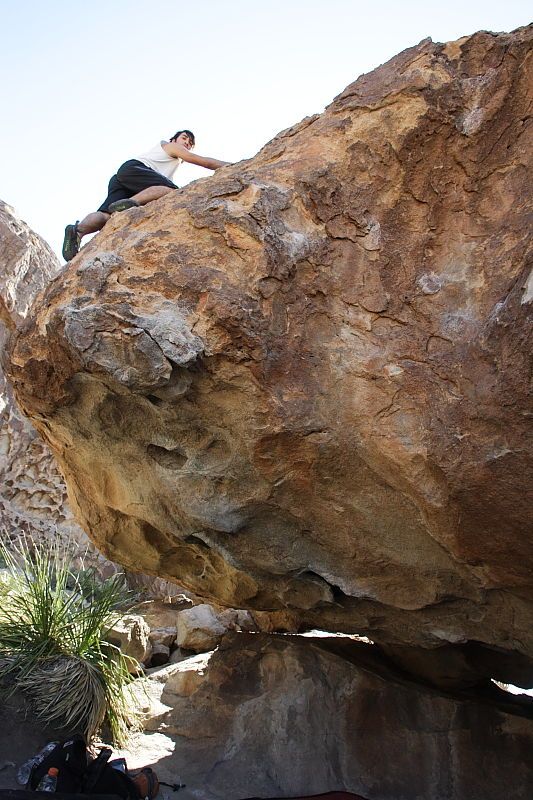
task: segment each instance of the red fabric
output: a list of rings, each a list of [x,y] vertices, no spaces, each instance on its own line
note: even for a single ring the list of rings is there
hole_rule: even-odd
[[[287,798],[268,798],[268,800],[368,800],[360,795],[344,791],[333,791],[317,795],[302,796]],[[260,798],[251,798],[248,800],[260,800]]]

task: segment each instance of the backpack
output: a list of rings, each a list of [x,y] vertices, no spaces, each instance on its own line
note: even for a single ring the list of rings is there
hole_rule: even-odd
[[[31,771],[26,788],[35,791],[40,781],[48,772],[49,768],[56,767],[58,771],[56,791],[61,792],[116,795],[123,800],[152,800],[158,795],[159,783],[155,774],[151,768],[146,767],[141,770],[130,772],[114,767],[112,763],[118,764],[119,760],[109,761],[112,751],[108,748],[102,748],[98,756],[93,760],[87,750],[85,739],[80,734],[58,743],[46,756],[41,763],[36,764]],[[120,759],[122,768],[126,763]]]

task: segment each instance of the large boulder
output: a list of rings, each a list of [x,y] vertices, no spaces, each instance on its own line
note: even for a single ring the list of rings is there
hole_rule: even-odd
[[[157,772],[164,781],[186,783],[185,796],[206,798],[291,797],[345,788],[372,800],[502,800],[522,800],[533,793],[533,770],[529,756],[533,740],[533,720],[495,708],[472,696],[460,699],[451,695],[441,697],[394,674],[370,652],[372,647],[359,645],[353,649],[351,663],[328,650],[328,642],[246,634],[228,635],[217,652],[192,658],[153,673],[148,686],[139,693],[146,712],[145,733],[134,749],[143,755],[151,750],[151,737],[166,736],[165,755],[157,758]]]
[[[528,417],[526,342],[533,290],[528,263],[530,188],[527,105],[532,27],[505,34],[481,33],[443,45],[426,40],[348,86],[320,116],[310,117],[274,138],[254,159],[234,165],[146,206],[115,215],[54,283],[24,329],[13,337],[9,369],[19,402],[54,451],[65,477],[76,516],[101,550],[130,568],[173,579],[197,594],[237,608],[297,611],[301,624],[364,634],[387,646],[431,648],[474,640],[492,648],[510,664],[522,654],[533,664],[533,540],[527,532],[531,467],[527,449]]]

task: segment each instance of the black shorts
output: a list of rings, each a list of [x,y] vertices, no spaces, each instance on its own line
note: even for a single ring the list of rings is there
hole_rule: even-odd
[[[98,209],[98,211],[108,213],[108,207],[113,202],[131,197],[142,190],[152,186],[164,186],[175,189],[178,188],[171,180],[137,160],[130,160],[121,165],[116,174],[110,179],[108,187],[108,195],[106,199]]]

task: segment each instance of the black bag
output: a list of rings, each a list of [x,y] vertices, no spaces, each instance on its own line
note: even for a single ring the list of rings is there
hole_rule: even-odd
[[[79,792],[89,763],[89,759],[85,741],[82,736],[75,736],[70,739],[58,743],[52,751],[47,754],[43,760],[32,768],[26,787],[30,790],[36,790],[39,783],[51,767],[55,767],[59,770],[58,774],[56,791],[73,792]]]
[[[153,800],[157,793],[158,785],[156,776],[150,768],[145,768],[140,772],[150,776],[150,780],[144,782],[142,790],[144,793],[144,784],[150,788],[142,796],[134,780],[127,773],[113,767],[109,761],[112,751],[104,747],[93,761],[88,753],[85,740],[82,736],[78,735],[59,743],[40,763],[32,768],[26,789],[36,790],[39,783],[52,766],[58,769],[56,792],[79,793],[94,795],[115,795],[123,800]]]

